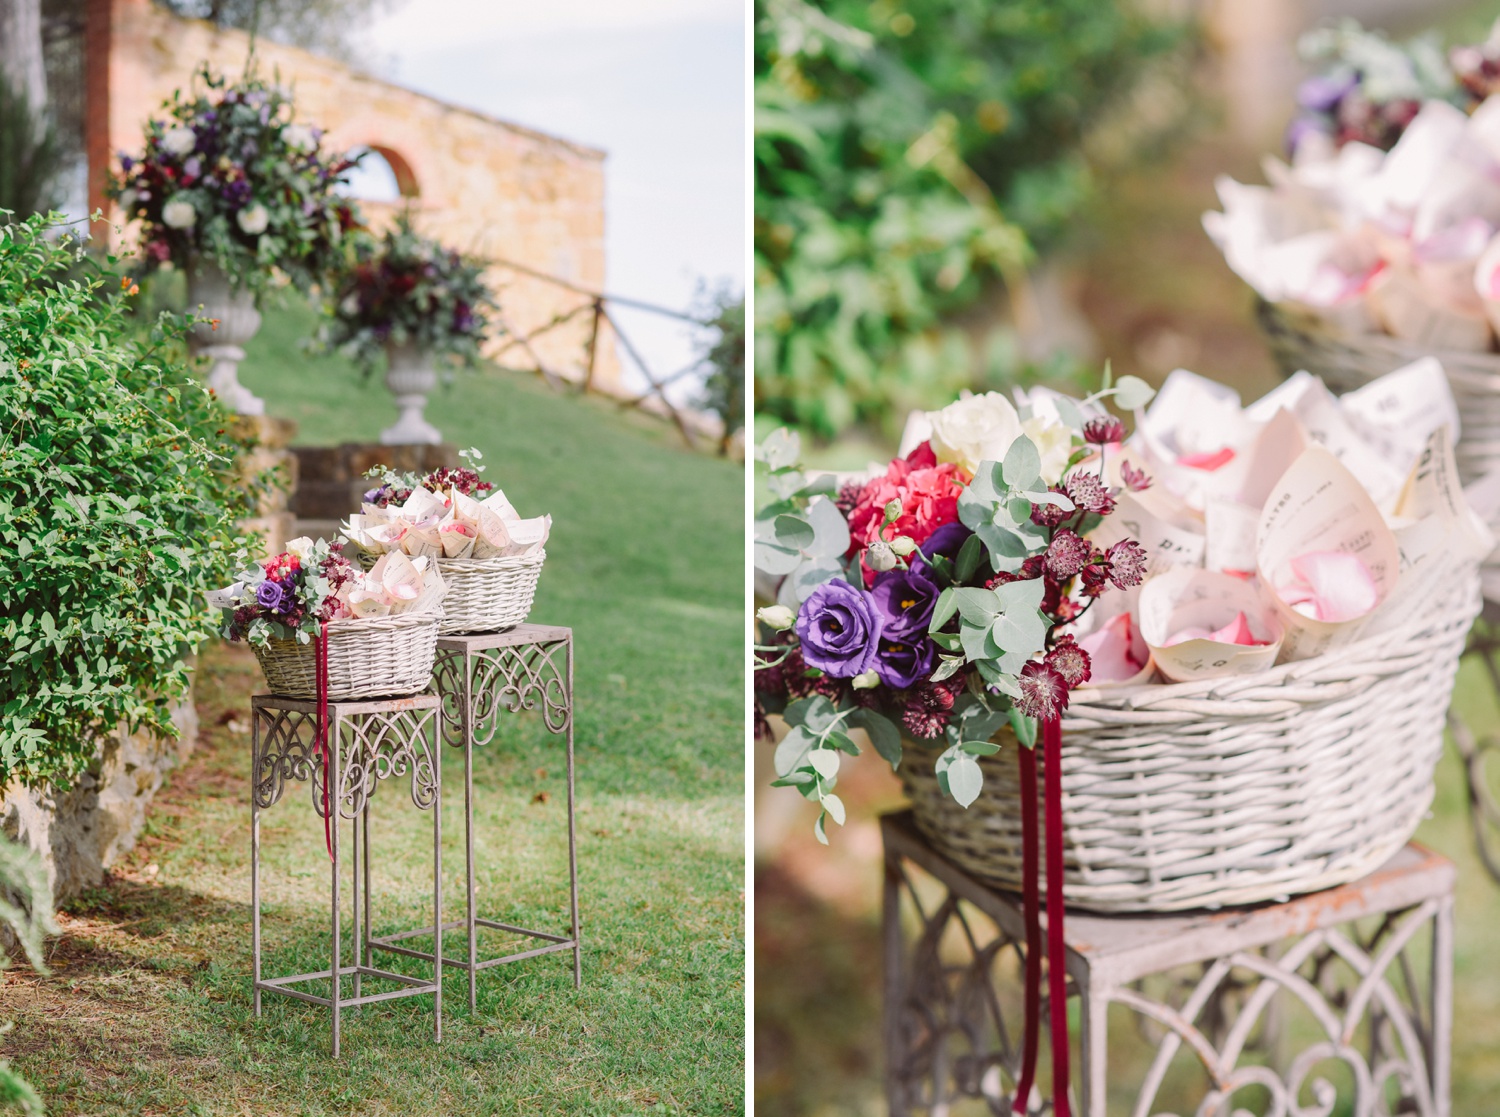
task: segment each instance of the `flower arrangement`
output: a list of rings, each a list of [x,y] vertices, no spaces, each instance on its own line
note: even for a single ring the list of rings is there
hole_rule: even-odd
[[[873,477],[810,477],[797,466],[797,438],[778,430],[759,449],[774,501],[757,516],[756,568],[779,581],[778,603],[761,609],[756,661],[756,728],[768,736],[767,714],[780,713],[789,728],[775,750],[776,782],[822,804],[816,834],[826,841],[825,818],[842,821],[844,807],[833,792],[841,752],[856,752],[848,731],[859,727],[894,768],[911,744],[934,751],[943,790],[967,807],[983,790],[978,758],[998,752],[991,738],[1007,723],[1023,746],[1036,744],[1038,723],[1057,723],[1076,689],[1187,682],[1258,672],[1317,655],[1431,614],[1468,582],[1495,540],[1459,488],[1453,446],[1459,416],[1440,364],[1428,357],[1341,398],[1304,372],[1246,408],[1231,389],[1179,369],[1157,393],[1129,377],[1080,403],[1036,389],[1016,406],[996,393],[965,399],[908,424],[924,438]],[[1095,405],[1105,395],[1136,415],[1134,433]]]
[[[120,174],[111,177],[107,193],[120,206],[127,220],[139,222],[139,240],[146,269],[158,269],[169,262],[186,269],[206,260],[220,268],[234,286],[261,292],[276,271],[303,289],[322,279],[326,261],[358,219],[351,203],[334,192],[353,162],[322,150],[320,130],[294,120],[292,102],[282,90],[251,74],[232,84],[205,65],[196,75],[194,91],[185,96],[177,90],[146,127],[145,148],[141,155],[120,154]]]
[[[483,265],[416,233],[404,213],[377,239],[362,236],[353,249],[353,261],[339,276],[326,307],[327,321],[319,335],[323,345],[353,358],[368,369],[388,346],[412,345],[460,364],[473,365],[479,358],[481,344],[492,326],[488,314],[496,305],[483,276]]]
[[[1313,33],[1303,45],[1328,67],[1304,83],[1299,93],[1300,112],[1288,131],[1291,165],[1268,158],[1265,167],[1270,186],[1248,186],[1222,177],[1217,186],[1224,212],[1204,215],[1205,228],[1225,254],[1226,262],[1269,303],[1342,339],[1382,333],[1434,350],[1483,351],[1495,349],[1500,295],[1500,101],[1490,95],[1500,88],[1500,24],[1487,42],[1442,53],[1430,38],[1399,47],[1350,23]]]
[[[1091,653],[1063,627],[1078,622],[1105,593],[1140,585],[1147,553],[1136,540],[1123,537],[1103,548],[1087,538],[1114,512],[1119,489],[1106,481],[1108,458],[1124,439],[1124,424],[1096,406],[1109,396],[1126,411],[1145,405],[1153,390],[1132,376],[1111,385],[1107,371],[1103,388],[1080,404],[1039,390],[1018,409],[997,392],[961,400],[930,416],[931,435],[876,477],[835,485],[829,478],[811,479],[799,468],[797,436],[778,430],[759,449],[775,500],[757,516],[756,563],[760,571],[783,577],[781,603],[758,612],[763,638],[756,648],[757,721],[763,730],[766,712],[781,712],[791,729],[776,751],[777,786],[791,786],[822,805],[815,832],[826,842],[825,818],[843,822],[843,805],[833,790],[840,751],[857,752],[846,731],[858,726],[893,766],[902,759],[902,736],[945,745],[935,763],[946,790],[967,807],[983,784],[977,758],[999,751],[990,739],[1007,722],[1025,744],[1035,744],[1037,721],[1054,720],[1067,708],[1069,692],[1092,677]],[[1143,489],[1150,479],[1131,469],[1126,484]]]
[[[443,594],[443,583],[435,568],[425,557],[412,560],[401,554],[389,555],[367,573],[331,548],[327,541],[302,538],[289,541],[286,551],[243,572],[232,586],[207,595],[211,606],[223,610],[222,636],[232,641],[244,640],[262,648],[273,639],[294,640],[304,644],[319,636],[322,624],[339,620],[384,616],[432,609]]]
[[[379,483],[364,494],[361,513],[350,516],[343,526],[346,539],[368,554],[381,555],[391,552],[445,559],[490,558],[531,554],[542,549],[550,533],[551,515],[522,519],[504,493],[482,478],[481,453],[473,448],[459,452],[466,464],[458,468],[441,468],[422,476],[412,473],[400,474],[377,466],[366,474]]]

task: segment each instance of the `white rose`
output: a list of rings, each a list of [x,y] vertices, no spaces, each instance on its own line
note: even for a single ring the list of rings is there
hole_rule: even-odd
[[[1050,421],[1039,414],[1021,424],[1021,431],[1036,445],[1041,461],[1041,481],[1049,486],[1060,481],[1073,450],[1071,429],[1063,424]]]
[[[160,142],[162,149],[174,155],[181,156],[193,151],[197,143],[197,138],[195,133],[192,129],[185,126],[178,126],[168,130],[164,133]]]
[[[956,401],[941,410],[928,415],[932,428],[931,443],[938,462],[957,464],[972,473],[983,460],[1002,461],[1014,440],[1022,433],[1021,423],[1015,407],[1000,393],[990,392]]]
[[[242,231],[248,235],[254,236],[263,233],[267,227],[269,219],[269,214],[263,205],[257,203],[239,210],[236,219],[238,224]]]
[[[184,229],[192,228],[196,222],[196,211],[191,202],[179,195],[164,204],[162,214],[163,221],[169,228]]]
[[[303,124],[290,124],[283,129],[282,137],[288,146],[294,150],[304,152],[313,150],[316,146],[316,141],[311,128]]]
[[[285,552],[292,554],[304,561],[310,558],[314,544],[310,537],[302,536],[288,541],[285,545]]]

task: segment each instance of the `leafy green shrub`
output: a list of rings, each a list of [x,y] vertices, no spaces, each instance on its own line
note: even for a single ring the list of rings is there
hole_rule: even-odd
[[[16,842],[0,837],[0,921],[16,938],[33,969],[42,974],[49,973],[42,956],[44,935],[59,932],[53,914],[52,894],[45,866],[34,852]],[[6,1060],[0,1058],[0,1111],[17,1110],[29,1117],[43,1117],[44,1105],[32,1087],[11,1068]],[[8,966],[9,958],[0,953],[0,970]],[[9,1029],[10,1024],[0,1025],[0,1034]]]
[[[976,361],[969,341],[943,319],[973,303],[990,281],[1019,273],[1034,251],[1060,235],[1088,195],[1092,181],[1084,140],[1107,114],[1119,108],[1146,63],[1182,39],[1180,29],[1156,24],[1125,4],[1063,0],[758,0],[755,45],[755,148],[756,402],[758,411],[821,435],[832,435],[857,421],[900,419],[912,406],[936,406],[973,381]]]
[[[0,675],[0,783],[15,776],[29,783],[70,778],[86,768],[102,738],[122,724],[172,735],[169,709],[189,683],[184,657],[216,628],[202,592],[227,582],[237,541],[236,520],[248,511],[248,495],[238,484],[230,415],[187,374],[181,361],[183,324],[165,315],[147,331],[132,325],[125,310],[133,285],[84,255],[44,217],[0,227],[0,570],[0,641],[5,669]]]
[[[745,388],[746,345],[744,296],[722,289],[709,296],[703,317],[706,335],[700,345],[700,363],[706,374],[698,400],[699,405],[719,416],[724,424],[719,453],[726,454],[734,435],[744,429],[746,408]]]

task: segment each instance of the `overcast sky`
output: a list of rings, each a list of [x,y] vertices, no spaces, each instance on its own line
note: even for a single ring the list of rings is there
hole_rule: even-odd
[[[699,283],[728,283],[742,292],[746,257],[744,0],[399,0],[393,11],[374,21],[367,39],[384,62],[381,73],[402,85],[530,127],[606,150],[607,291],[679,309],[689,308]],[[660,377],[688,363],[692,352],[682,326],[636,312],[621,323]]]

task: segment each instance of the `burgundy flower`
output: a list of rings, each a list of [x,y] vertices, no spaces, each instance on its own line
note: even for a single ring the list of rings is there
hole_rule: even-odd
[[[1088,512],[1106,515],[1113,511],[1115,504],[1115,499],[1108,489],[1095,474],[1088,472],[1078,472],[1073,474],[1066,480],[1065,487],[1068,496],[1078,508]]]
[[[1093,549],[1089,542],[1070,529],[1063,528],[1055,534],[1047,550],[1044,562],[1046,573],[1052,580],[1061,583],[1077,575],[1091,558]]]
[[[960,674],[939,682],[921,682],[911,692],[902,715],[903,723],[914,736],[930,739],[939,736],[946,726],[957,694],[965,684]]]
[[[1128,589],[1140,584],[1144,575],[1147,558],[1147,554],[1144,548],[1134,540],[1126,539],[1115,544],[1108,549],[1105,556],[1108,569],[1108,579],[1119,589]]]
[[[1044,658],[1045,664],[1051,667],[1061,675],[1069,688],[1076,688],[1089,680],[1091,673],[1091,661],[1087,652],[1078,646],[1072,635],[1063,635]]]
[[[1056,528],[1075,514],[1071,511],[1067,511],[1054,504],[1039,502],[1032,505],[1031,519],[1033,523],[1039,526],[1050,528]],[[1053,485],[1051,491],[1064,494],[1064,488],[1060,485]]]
[[[1108,589],[1109,581],[1109,567],[1102,559],[1101,555],[1096,552],[1093,561],[1083,569],[1081,573],[1082,591],[1085,597],[1096,598],[1100,596]]]
[[[1069,687],[1066,680],[1060,671],[1045,662],[1030,661],[1022,669],[1019,679],[1021,695],[1015,702],[1016,708],[1033,719],[1044,722],[1058,718],[1067,707]]]
[[[1139,492],[1148,489],[1151,484],[1151,479],[1143,470],[1135,468],[1127,462],[1123,462],[1120,467],[1121,477],[1127,489],[1132,492]]]
[[[1105,445],[1122,441],[1125,433],[1123,421],[1111,415],[1088,420],[1085,424],[1082,432],[1086,442],[1097,445]]]

